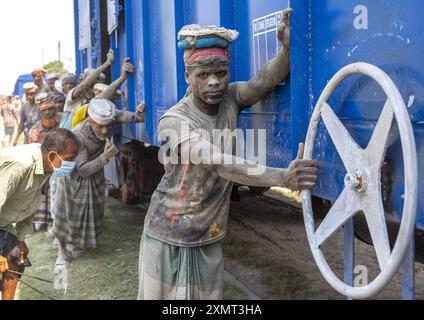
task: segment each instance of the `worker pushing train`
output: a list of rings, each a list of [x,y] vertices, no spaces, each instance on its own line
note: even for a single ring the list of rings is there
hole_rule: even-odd
[[[232,146],[222,149],[204,137],[212,137],[217,129],[231,132],[235,130],[240,112],[245,107],[254,105],[283,82],[290,72],[290,8],[283,12],[277,35],[282,47],[276,57],[263,66],[256,76],[249,81],[229,84],[230,43],[239,36],[236,31],[216,27],[186,26],[179,32],[179,47],[185,50],[186,80],[190,87],[187,95],[161,118],[158,132],[163,145],[161,151],[166,173],[153,195],[146,219],[140,249],[139,272],[139,299],[223,299],[223,266],[222,241],[226,233],[231,191],[234,182],[243,185],[263,187],[280,186],[296,190],[311,189],[316,181],[317,161],[302,160],[303,146],[300,147],[298,158],[286,169],[271,168],[236,157]],[[197,154],[202,151],[201,161],[192,156]]]

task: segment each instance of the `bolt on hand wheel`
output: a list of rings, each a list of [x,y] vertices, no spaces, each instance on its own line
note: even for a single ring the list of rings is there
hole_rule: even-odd
[[[347,171],[344,189],[319,227],[315,231],[311,199],[311,194],[309,190],[302,191],[302,202],[305,225],[309,243],[315,260],[322,274],[329,284],[337,291],[346,296],[357,299],[364,299],[373,296],[385,287],[392,279],[402,262],[414,231],[417,201],[417,160],[415,140],[408,112],[399,90],[387,74],[380,69],[372,65],[364,63],[357,63],[346,66],[333,77],[324,90],[317,104],[311,119],[305,145],[305,159],[312,159],[315,139],[319,122],[322,120],[338,152]],[[320,248],[332,235],[359,211],[364,212],[376,253],[381,272],[372,282],[363,287],[353,287],[340,280],[330,268]],[[364,74],[375,80],[381,87],[387,96],[387,100],[368,145],[366,149],[362,149],[354,140],[330,107],[327,102],[337,86],[346,78],[353,74]],[[389,133],[395,116],[400,134],[404,164],[404,188],[405,194],[402,218],[397,240],[391,252],[381,192],[381,169],[386,152]]]

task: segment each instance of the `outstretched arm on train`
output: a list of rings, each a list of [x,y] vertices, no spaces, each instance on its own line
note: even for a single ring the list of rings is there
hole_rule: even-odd
[[[133,74],[135,69],[133,65],[130,63],[130,59],[126,58],[123,63],[122,68],[121,76],[110,85],[99,97],[100,98],[111,100],[113,102],[114,102],[116,94],[119,89],[123,83],[127,80],[128,76],[128,74]]]
[[[242,85],[239,92],[239,104],[245,106],[251,106],[258,102],[267,94],[274,89],[286,79],[290,72],[290,15],[293,9],[285,9],[283,12],[277,34],[277,36],[282,46],[282,48],[275,58],[271,60],[261,68],[256,76]]]
[[[182,158],[189,156],[190,163],[202,166],[207,169],[218,173],[221,177],[243,185],[262,187],[285,187],[295,191],[307,189],[312,189],[316,183],[318,166],[318,162],[313,160],[303,160],[303,144],[300,145],[297,158],[285,169],[267,167],[229,154],[223,154],[219,148],[205,140],[199,137],[198,139],[191,139],[181,143],[179,151]],[[199,150],[202,154],[199,160]]]
[[[85,91],[91,88],[99,77],[105,70],[111,66],[114,61],[115,57],[113,50],[110,50],[108,54],[107,53],[107,58],[106,62],[90,74],[76,87],[75,88],[72,93],[72,99],[75,100],[79,98],[83,93]]]
[[[118,111],[117,113],[116,120],[115,120],[117,124],[134,123],[138,123],[145,122],[145,117],[146,103],[143,101],[136,109],[135,113],[126,111]]]

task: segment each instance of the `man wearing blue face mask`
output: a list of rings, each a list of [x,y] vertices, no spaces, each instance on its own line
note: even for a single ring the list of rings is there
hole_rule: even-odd
[[[26,258],[29,251],[25,243],[25,236],[32,232],[31,228],[33,216],[47,190],[50,176],[55,169],[59,174],[69,175],[79,151],[79,142],[73,133],[64,129],[54,129],[47,136],[43,144],[32,144],[2,150],[0,154],[0,276],[0,288],[3,300],[13,300],[15,292],[17,281],[6,272],[10,270],[22,273],[29,263]]]

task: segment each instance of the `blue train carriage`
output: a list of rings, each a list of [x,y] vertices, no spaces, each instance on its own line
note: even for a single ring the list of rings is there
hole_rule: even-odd
[[[26,83],[34,81],[31,74],[24,74],[19,76],[18,77],[15,83],[14,90],[12,94],[12,95],[17,96],[19,96],[21,100],[22,99],[24,98],[24,91],[23,87],[25,84]]]
[[[416,13],[424,10],[424,2],[416,0],[397,1],[393,0],[320,0],[271,1],[249,0],[145,0],[141,1],[123,0],[75,0],[75,23],[77,50],[77,71],[101,65],[110,46],[118,56],[109,76],[111,80],[118,77],[122,60],[129,56],[138,69],[127,83],[128,108],[133,109],[142,99],[148,102],[146,126],[123,127],[120,133],[120,143],[129,142],[133,149],[123,146],[121,175],[129,176],[128,161],[142,147],[142,173],[132,173],[131,182],[150,192],[154,188],[148,181],[158,182],[156,172],[160,166],[153,164],[159,144],[156,132],[159,118],[184,95],[187,88],[184,78],[183,53],[177,49],[177,33],[183,25],[194,23],[220,25],[240,31],[240,37],[232,46],[231,81],[244,81],[252,77],[266,61],[274,57],[280,47],[275,36],[282,9],[290,5],[293,9],[292,21],[291,76],[287,83],[241,115],[239,126],[245,129],[266,129],[267,146],[266,161],[269,166],[286,167],[295,156],[298,143],[306,141],[306,156],[318,159],[321,166],[318,184],[311,193],[303,192],[303,205],[306,228],[314,257],[326,280],[340,293],[353,298],[366,298],[375,294],[387,284],[401,265],[403,272],[403,298],[413,298],[413,264],[415,256],[423,260],[421,235],[424,225],[424,215],[417,208],[422,208],[424,199],[416,199],[422,183],[417,178],[423,164],[419,155],[422,149],[423,99],[423,65],[419,63],[423,44],[419,37],[424,33],[424,23]],[[362,240],[374,244],[381,272],[373,282],[362,288],[353,288],[354,251],[353,242],[354,233]],[[328,265],[320,247],[341,226],[345,232],[344,279],[337,277]],[[322,211],[322,201],[334,204],[321,224],[315,225],[312,216],[312,204],[316,211]]]

